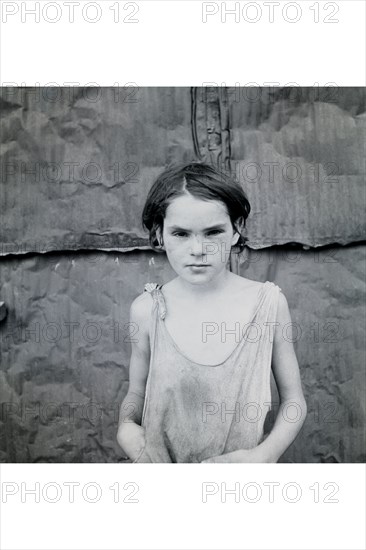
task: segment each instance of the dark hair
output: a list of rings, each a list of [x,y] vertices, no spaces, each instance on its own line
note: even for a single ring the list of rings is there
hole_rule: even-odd
[[[156,232],[158,228],[163,232],[163,223],[167,208],[174,198],[184,195],[188,193],[204,201],[215,200],[220,201],[225,204],[234,229],[241,234],[235,246],[239,252],[243,251],[247,239],[236,225],[239,218],[243,218],[243,229],[251,209],[250,204],[241,186],[230,176],[210,165],[199,162],[171,165],[159,175],[153,184],[148,194],[142,214],[142,226],[149,231],[149,241],[152,248],[160,252]]]

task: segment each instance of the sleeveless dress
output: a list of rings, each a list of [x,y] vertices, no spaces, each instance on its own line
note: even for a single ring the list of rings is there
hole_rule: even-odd
[[[248,324],[237,346],[226,360],[216,365],[205,365],[192,361],[182,353],[165,327],[166,305],[161,285],[154,283],[145,284],[144,290],[150,293],[153,299],[150,327],[150,341],[151,353],[141,425],[145,428],[145,445],[134,463],[198,463],[208,458],[236,450],[253,448],[263,440],[263,427],[266,415],[271,408],[270,374],[273,342],[280,287],[267,280],[261,287],[253,318]]]

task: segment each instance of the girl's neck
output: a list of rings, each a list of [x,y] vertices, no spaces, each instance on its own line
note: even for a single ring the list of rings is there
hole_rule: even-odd
[[[182,295],[188,299],[205,301],[211,299],[214,295],[216,298],[218,294],[223,294],[227,288],[230,280],[233,278],[233,274],[226,268],[221,274],[211,281],[200,284],[193,284],[179,277],[176,279],[177,289],[181,297]]]

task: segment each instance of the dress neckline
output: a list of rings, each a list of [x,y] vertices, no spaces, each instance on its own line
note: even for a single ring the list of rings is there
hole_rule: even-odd
[[[161,317],[158,316],[161,321],[161,325],[163,325],[163,329],[167,337],[177,352],[189,362],[195,365],[203,367],[211,367],[213,368],[222,366],[226,364],[232,357],[241,345],[243,341],[246,337],[246,332],[242,337],[238,343],[229,355],[225,360],[219,363],[211,365],[212,364],[203,364],[195,361],[188,357],[179,347],[174,340],[167,328],[165,322],[165,315]],[[267,285],[268,281],[263,283],[263,284],[258,294],[259,297],[258,302],[252,317],[248,324],[252,323],[257,314],[263,299],[265,289]],[[157,290],[162,297],[164,303],[165,311],[166,313],[166,301],[162,289],[164,285],[160,285]]]

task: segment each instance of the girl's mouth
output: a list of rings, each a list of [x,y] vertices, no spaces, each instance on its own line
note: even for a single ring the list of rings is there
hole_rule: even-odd
[[[195,264],[186,266],[193,270],[202,270],[208,267],[209,267],[208,264]]]

